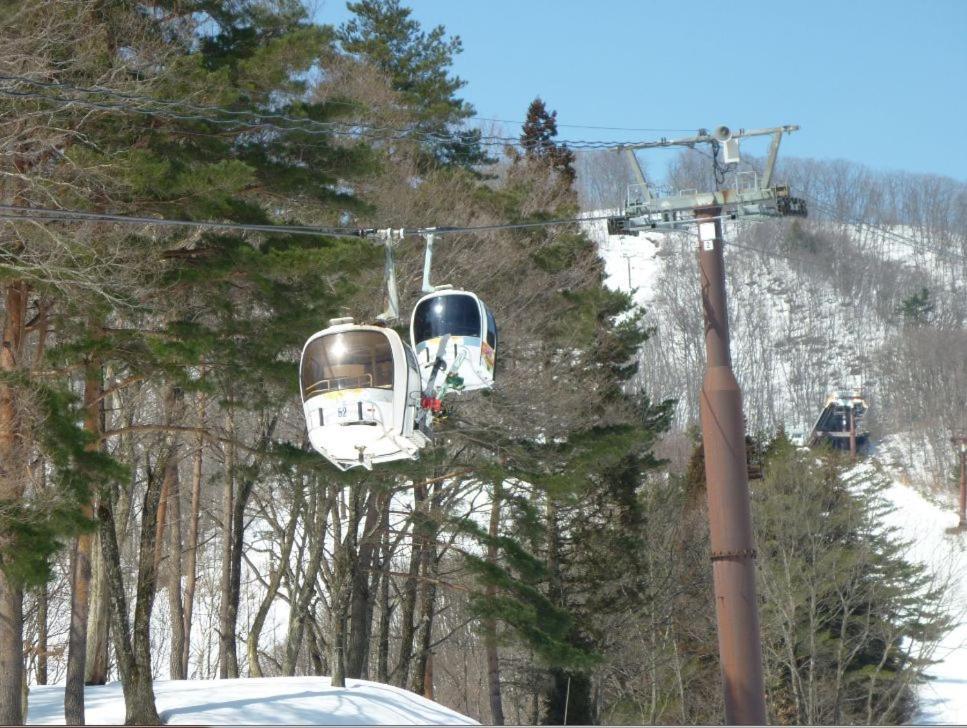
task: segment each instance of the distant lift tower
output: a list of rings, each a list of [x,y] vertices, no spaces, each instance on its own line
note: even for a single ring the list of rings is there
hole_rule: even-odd
[[[807,214],[803,200],[790,196],[788,187],[772,184],[773,172],[782,134],[799,129],[796,125],[734,132],[720,126],[711,134],[703,130],[693,137],[628,145],[624,149],[639,183],[631,186],[624,214],[608,219],[609,234],[635,235],[654,228],[698,226],[702,305],[704,310],[707,365],[701,393],[701,421],[707,485],[713,584],[727,724],[761,725],[766,723],[761,646],[754,564],[756,553],[753,543],[741,393],[732,369],[724,269],[722,219],[756,219]],[[721,149],[726,165],[738,161],[740,138],[772,135],[772,143],[761,180],[755,172],[737,175],[735,188],[709,191],[683,190],[664,197],[653,193],[646,181],[634,153],[635,149],[710,144],[717,182],[722,169],[717,158]]]

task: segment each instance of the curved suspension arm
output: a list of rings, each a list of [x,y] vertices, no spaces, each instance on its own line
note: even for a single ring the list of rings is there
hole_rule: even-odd
[[[428,228],[425,235],[426,247],[423,276],[422,289],[423,293],[431,293],[435,291],[452,287],[446,284],[435,286],[430,283],[434,237],[434,228]]]
[[[395,242],[390,234],[384,239],[386,256],[384,271],[384,279],[387,289],[386,301],[387,307],[377,318],[381,321],[388,323],[398,321],[400,316],[399,311],[399,301],[394,250]]]

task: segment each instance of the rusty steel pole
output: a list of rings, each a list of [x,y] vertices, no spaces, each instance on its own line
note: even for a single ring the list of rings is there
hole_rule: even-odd
[[[701,393],[701,422],[705,460],[712,568],[719,648],[727,724],[737,725],[764,724],[766,720],[760,630],[755,579],[755,558],[746,463],[745,434],[741,393],[732,369],[724,271],[723,240],[719,206],[695,210],[699,222],[701,291],[704,312],[707,366]]]

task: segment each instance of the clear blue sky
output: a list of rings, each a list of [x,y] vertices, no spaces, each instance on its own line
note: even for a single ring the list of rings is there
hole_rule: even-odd
[[[520,120],[533,97],[540,95],[558,115],[560,137],[576,139],[651,139],[672,134],[664,132],[623,132],[570,128],[565,124],[681,129],[727,125],[737,129],[796,123],[803,128],[783,141],[783,154],[827,159],[844,158],[876,168],[931,173],[967,180],[967,0],[801,0],[797,2],[734,1],[578,0],[405,0],[425,29],[440,24],[463,40],[464,52],[456,59],[455,73],[468,82],[461,95],[476,107],[479,116]],[[337,24],[349,17],[342,0],[317,0],[317,20]],[[505,130],[516,136],[520,128],[505,124]],[[750,145],[752,154],[765,151]]]

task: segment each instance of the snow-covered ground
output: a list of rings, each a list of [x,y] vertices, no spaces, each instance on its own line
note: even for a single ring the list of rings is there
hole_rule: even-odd
[[[910,542],[909,558],[926,563],[937,580],[950,580],[951,590],[945,602],[959,623],[947,634],[932,657],[938,662],[928,670],[933,679],[920,687],[920,711],[915,720],[916,724],[967,724],[967,598],[967,533],[951,534],[946,530],[957,525],[958,517],[952,508],[942,508],[926,498],[915,488],[895,480],[884,494],[896,509],[887,516],[885,525],[896,528],[903,539]]]
[[[605,264],[606,284],[615,290],[633,291],[635,303],[646,305],[652,300],[655,290],[655,283],[660,272],[660,261],[657,254],[664,236],[660,233],[643,234],[639,236],[627,235],[608,236],[606,221],[596,219],[584,224],[585,232],[600,245],[598,251]],[[609,211],[596,211],[592,216],[600,217]]]
[[[163,722],[173,724],[237,725],[242,724],[289,725],[476,725],[476,721],[414,693],[391,686],[362,680],[346,680],[347,688],[332,688],[328,677],[279,677],[224,680],[156,681],[155,688],[157,709]],[[120,683],[86,688],[86,723],[91,724],[120,724],[124,722],[124,703]],[[34,687],[30,692],[28,724],[64,724],[63,701],[63,686]]]

